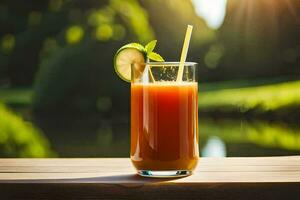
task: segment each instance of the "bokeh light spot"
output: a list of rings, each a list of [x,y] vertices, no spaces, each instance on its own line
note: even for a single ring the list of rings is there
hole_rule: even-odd
[[[221,139],[216,136],[211,136],[208,140],[207,144],[205,146],[202,151],[202,156],[205,157],[226,157],[226,147],[225,143]]]
[[[67,43],[72,44],[78,43],[82,39],[84,35],[84,31],[82,27],[77,25],[73,26],[71,26],[71,27],[67,29],[66,34],[66,39]]]
[[[14,35],[10,34],[7,34],[3,36],[1,43],[1,48],[4,53],[10,53],[13,49],[15,45],[15,39]]]
[[[102,9],[91,11],[91,12],[88,18],[88,21],[89,25],[94,26],[98,26],[102,24],[108,24],[113,22],[114,20],[115,12],[111,8],[107,7]]]
[[[113,34],[113,30],[111,26],[107,24],[103,24],[105,25],[101,25],[97,27],[96,32],[96,39],[101,41],[105,41],[109,40],[112,36]]]
[[[210,68],[216,68],[218,65],[220,60],[224,53],[224,47],[222,45],[218,44],[214,45],[212,45],[209,50],[206,54],[204,58],[204,61],[207,67]]]

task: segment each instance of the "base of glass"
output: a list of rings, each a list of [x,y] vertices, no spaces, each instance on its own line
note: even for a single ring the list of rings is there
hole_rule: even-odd
[[[192,174],[192,171],[188,170],[177,170],[163,171],[145,170],[138,170],[138,174],[141,176],[146,177],[163,178],[168,178],[181,177],[188,176]]]

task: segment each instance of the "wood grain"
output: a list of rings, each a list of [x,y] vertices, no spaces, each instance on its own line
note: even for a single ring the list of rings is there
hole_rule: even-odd
[[[260,157],[238,158],[201,158],[198,166],[193,175],[188,177],[173,179],[163,179],[145,178],[137,176],[128,158],[95,158],[35,159],[0,159],[0,199],[118,199],[291,199],[300,197],[300,156],[288,156],[286,157]]]

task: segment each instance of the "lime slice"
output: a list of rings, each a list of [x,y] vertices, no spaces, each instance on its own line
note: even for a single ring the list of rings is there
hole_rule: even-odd
[[[116,72],[119,76],[122,79],[128,82],[132,81],[131,80],[131,65],[134,63],[145,63],[146,57],[146,52],[143,46],[139,44],[135,43],[131,43],[124,46],[119,49],[116,54],[114,60],[114,67]]]

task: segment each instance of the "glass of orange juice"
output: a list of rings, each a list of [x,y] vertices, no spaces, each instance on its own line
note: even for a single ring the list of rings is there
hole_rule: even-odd
[[[130,151],[131,160],[139,175],[151,177],[174,177],[191,175],[196,166],[199,158],[198,141],[198,99],[197,64],[193,62],[184,62],[182,81],[176,81],[179,68],[179,62],[151,62],[143,64],[131,64],[131,153]]]

